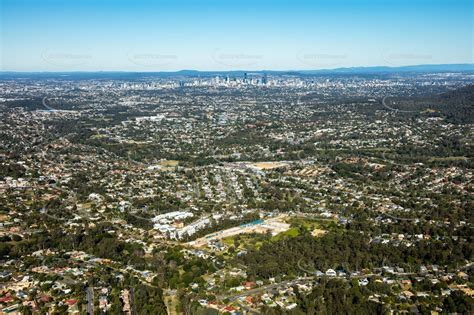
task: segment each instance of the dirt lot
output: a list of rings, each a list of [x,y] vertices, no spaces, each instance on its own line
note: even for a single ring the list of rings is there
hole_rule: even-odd
[[[251,165],[261,170],[267,169],[271,169],[288,166],[288,164],[279,162],[258,162],[256,163],[252,163]]]
[[[286,231],[290,228],[290,224],[284,222],[285,216],[278,216],[280,217],[273,218],[266,220],[261,223],[253,225],[233,227],[225,230],[209,234],[203,237],[190,242],[185,245],[196,247],[201,247],[206,245],[209,241],[219,240],[239,234],[248,233],[265,233],[269,231],[274,235]]]

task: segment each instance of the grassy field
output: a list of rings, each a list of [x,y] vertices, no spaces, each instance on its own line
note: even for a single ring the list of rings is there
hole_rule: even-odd
[[[297,227],[293,227],[286,231],[278,234],[273,237],[272,236],[272,241],[277,241],[281,239],[281,238],[288,237],[295,237],[299,235],[299,230]]]
[[[288,222],[294,226],[300,226],[309,231],[311,231],[311,234],[316,237],[320,236],[326,233],[326,231],[323,227],[317,220],[318,219],[311,219],[303,218],[297,217],[299,218],[291,218]],[[290,229],[291,230],[295,228]]]
[[[315,220],[296,217],[292,217],[287,220],[287,223],[293,224],[291,228],[270,238],[270,242],[278,241],[284,238],[291,238],[296,237],[300,234],[301,228],[308,230],[313,236],[318,237],[326,233],[327,232],[322,225]],[[222,241],[226,246],[231,247],[238,246],[234,249],[239,250],[249,248],[254,248],[259,249],[263,243],[268,241],[267,235],[259,233],[250,233],[246,234],[241,234],[223,238]]]
[[[259,249],[263,243],[263,241],[264,235],[259,233],[252,233],[248,234],[241,234],[229,237],[222,239],[222,241],[225,245],[230,246],[234,246],[234,244],[238,244],[238,247],[235,249],[244,249],[250,247],[256,248]]]

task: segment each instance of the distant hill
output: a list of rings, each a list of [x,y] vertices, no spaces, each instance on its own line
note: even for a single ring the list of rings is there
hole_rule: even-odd
[[[474,123],[474,85],[468,85],[463,87],[437,95],[422,97],[393,98],[391,102],[391,107],[409,115],[416,114],[432,115],[436,117],[440,116],[446,118],[449,122],[454,123],[463,124]]]
[[[76,72],[18,72],[0,71],[0,79],[14,79],[18,78],[27,79],[53,78],[60,79],[128,79],[130,80],[152,77],[206,77],[219,75],[220,76],[242,76],[246,73],[253,75],[261,75],[265,74],[294,76],[315,75],[328,75],[365,74],[382,74],[424,72],[474,72],[474,64],[437,64],[435,65],[418,65],[395,67],[382,66],[362,67],[355,67],[328,69],[310,70],[287,70],[283,71],[265,70],[245,70],[211,71],[185,70],[166,72],[136,72],[116,71]]]
[[[383,66],[365,67],[355,67],[341,68],[321,70],[306,70],[300,71],[301,73],[312,74],[324,73],[328,72],[337,73],[384,73],[411,72],[467,72],[474,71],[474,64],[438,64],[434,65],[417,65],[394,67]]]
[[[453,104],[457,106],[462,105],[470,107],[474,107],[474,85],[472,84],[461,88],[441,94],[437,97],[440,101],[446,104]]]
[[[474,85],[470,85],[463,87],[456,90],[447,92],[440,95],[436,98],[439,103],[439,110],[447,116],[447,119],[453,122],[466,123],[474,123]]]

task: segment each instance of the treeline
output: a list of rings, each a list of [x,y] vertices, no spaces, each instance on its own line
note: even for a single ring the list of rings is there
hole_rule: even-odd
[[[303,272],[299,269],[298,264],[311,264],[317,269],[324,271],[330,268],[336,269],[340,268],[348,271],[359,270],[366,268],[382,267],[383,265],[402,266],[413,266],[421,264],[433,264],[453,266],[457,264],[463,264],[473,256],[473,245],[461,239],[455,243],[446,243],[434,240],[421,240],[410,247],[402,246],[397,247],[387,244],[378,244],[370,243],[370,238],[362,233],[351,231],[331,232],[320,238],[315,238],[307,231],[302,229],[299,236],[283,238],[277,241],[264,243],[260,249],[252,249],[244,256],[238,259],[248,267],[250,274],[256,277],[268,278],[283,274],[297,275]]]
[[[163,277],[164,283],[172,289],[183,289],[188,287],[192,283],[196,283],[202,286],[206,283],[203,277],[207,273],[216,271],[211,261],[196,257],[186,257],[180,250],[180,248],[175,247],[173,248],[169,248],[165,255],[162,263],[167,264],[166,270]]]
[[[77,250],[81,250],[98,257],[111,259],[126,263],[145,266],[144,252],[140,244],[127,243],[116,238],[114,227],[108,223],[98,223],[95,227],[78,228],[76,231],[67,233],[58,227],[58,228],[40,232],[33,235],[29,238],[15,243],[3,243],[1,252],[2,256],[8,255],[14,258],[18,258],[24,255],[40,249],[51,248],[68,251]]]
[[[456,124],[469,124],[474,122],[474,85],[468,85],[464,87],[438,95],[429,97],[407,98],[403,98],[397,99],[397,104],[394,108],[402,111],[398,113],[405,116],[416,116],[420,113],[427,114],[436,117],[440,116],[446,118],[447,121]],[[412,111],[411,113],[403,113],[403,111]]]
[[[167,314],[167,309],[165,304],[163,300],[163,293],[160,288],[139,284],[134,288],[132,292],[133,298],[133,305],[135,309],[137,314],[144,315],[155,315]]]
[[[296,302],[298,306],[293,310],[289,312],[284,310],[279,307],[275,308],[271,308],[267,307],[263,309],[262,313],[267,315],[288,314],[300,315],[305,314],[309,315],[318,314],[324,315],[329,314],[381,314],[389,311],[384,308],[382,304],[373,302],[368,300],[370,293],[369,289],[355,285],[351,285],[343,281],[335,279],[322,279],[314,288],[310,293],[306,295],[298,291],[297,287],[294,288],[296,295]]]
[[[42,98],[40,97],[33,97],[35,98],[20,99],[10,100],[4,103],[6,108],[16,108],[21,107],[25,109],[30,111],[37,110],[43,110],[47,109],[42,105]]]
[[[16,163],[7,162],[5,162],[0,164],[1,165],[0,170],[0,180],[4,180],[5,177],[9,177],[18,178],[25,176],[26,172],[26,168],[21,165]]]
[[[154,277],[152,283],[155,288],[168,287],[174,289],[187,287],[192,283],[204,284],[203,275],[216,270],[210,262],[197,257],[185,257],[180,247],[156,248],[151,255],[146,255],[141,245],[136,243],[129,243],[116,238],[114,227],[108,223],[98,223],[94,228],[82,228],[66,233],[58,228],[32,235],[29,239],[18,239],[14,242],[7,239],[0,244],[0,260],[24,257],[39,249],[51,249],[69,251],[78,250],[102,258],[107,258],[126,265],[130,265],[139,270],[149,270],[161,276]],[[137,314],[155,314],[152,308],[163,301],[158,297],[161,293],[148,287],[136,291]],[[101,281],[109,283],[112,278],[113,270],[106,267],[108,271],[100,276]],[[24,258],[23,261],[26,267],[38,263],[32,258]]]

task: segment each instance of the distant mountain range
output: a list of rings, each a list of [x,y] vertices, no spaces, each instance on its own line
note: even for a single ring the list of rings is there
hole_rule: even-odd
[[[303,73],[309,73],[309,74],[325,72],[346,73],[361,73],[402,72],[455,72],[474,71],[474,64],[435,64],[431,65],[417,65],[394,67],[382,66],[364,67],[360,67],[338,68],[326,70],[305,70],[299,72]]]
[[[168,72],[140,72],[118,71],[93,71],[59,72],[28,72],[0,71],[0,78],[17,78],[21,77],[25,78],[58,77],[70,78],[72,76],[79,78],[109,78],[113,79],[128,78],[136,78],[154,76],[158,77],[187,76],[191,76],[196,77],[200,76],[205,77],[218,75],[223,76],[227,75],[232,76],[241,76],[245,73],[252,74],[260,74],[287,75],[292,76],[340,74],[388,74],[395,73],[450,72],[474,72],[474,64],[435,64],[431,65],[416,65],[395,67],[383,66],[357,67],[353,67],[313,70],[289,70],[285,71],[265,70],[242,70],[220,71],[210,71],[184,70]]]

